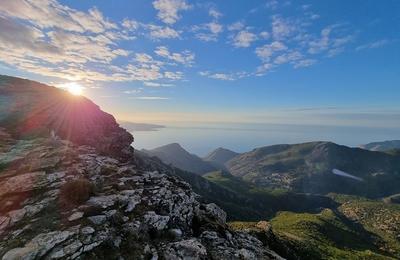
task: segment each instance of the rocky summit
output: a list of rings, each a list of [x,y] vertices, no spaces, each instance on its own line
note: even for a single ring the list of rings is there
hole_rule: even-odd
[[[118,125],[114,117],[103,111],[95,104],[90,100],[84,97],[73,96],[64,90],[29,80],[0,75],[0,126],[4,127],[14,136],[18,138],[32,138],[52,134],[56,135],[63,139],[82,145],[89,145],[95,148],[100,153],[126,159],[130,157],[130,152],[132,149],[130,145],[133,141],[132,135]]]
[[[6,110],[1,112],[0,146],[0,257],[5,260],[12,259],[283,259],[265,244],[247,232],[235,231],[226,224],[227,214],[214,203],[201,203],[199,195],[193,192],[190,185],[174,175],[174,169],[165,165],[159,168],[159,162],[153,164],[150,159],[144,161],[135,156],[130,146],[133,139],[131,135],[117,125],[113,117],[103,112],[90,101],[85,99],[78,102],[77,107],[91,107],[87,110],[81,110],[79,116],[77,109],[65,114],[44,108],[44,116],[34,110],[32,104],[39,105],[51,96],[60,98],[59,104],[70,104],[65,94],[54,88],[29,81],[2,76],[0,97],[11,97]],[[68,125],[58,124],[63,121],[62,116],[67,116]],[[84,115],[85,111],[98,115],[92,118]],[[25,99],[21,98],[25,92]]]

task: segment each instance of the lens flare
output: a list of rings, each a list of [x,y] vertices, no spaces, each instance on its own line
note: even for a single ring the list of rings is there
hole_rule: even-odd
[[[70,82],[72,83],[68,83],[64,84],[64,88],[73,95],[79,96],[83,94],[83,87],[77,83],[75,82]]]

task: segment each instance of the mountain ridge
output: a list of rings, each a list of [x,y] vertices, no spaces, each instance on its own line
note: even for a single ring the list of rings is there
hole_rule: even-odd
[[[218,164],[223,165],[228,161],[235,157],[236,156],[240,154],[228,149],[221,147],[218,148],[212,151],[207,155],[202,160],[214,162]]]
[[[21,125],[29,121],[30,109],[34,104],[52,101],[50,92],[45,96],[39,94],[31,85],[38,87],[34,81],[16,80],[19,90],[11,95],[6,89],[10,83],[4,84],[0,77],[0,100],[12,96],[11,102],[2,107],[7,107],[15,101],[22,101],[26,110],[7,110],[6,120],[0,121],[0,200],[6,202],[0,204],[0,258],[5,259],[73,259],[78,258],[101,259],[131,259],[133,255],[139,259],[255,259],[283,259],[256,238],[245,232],[238,232],[229,228],[226,222],[226,213],[213,203],[201,203],[189,184],[176,175],[175,170],[167,165],[149,160],[145,163],[140,156],[134,156],[133,149],[121,150],[131,144],[132,138],[107,138],[108,131],[92,132],[90,139],[80,139],[81,132],[76,124],[68,136],[63,136],[63,128],[53,128],[53,121],[64,114],[58,113],[39,118],[44,125],[35,124],[31,130],[39,129],[29,136],[19,134]],[[92,121],[99,126],[88,125],[86,130],[94,131],[104,123],[97,115]],[[112,123],[112,130],[123,135],[127,132],[114,125],[115,120],[107,121]],[[57,95],[62,94],[68,104],[71,97],[66,96],[56,88],[51,89]],[[49,107],[43,107],[46,113],[55,112]],[[99,115],[109,116],[100,110],[96,110]],[[98,138],[99,145],[92,142],[94,137]],[[121,156],[117,152],[116,147],[120,148]],[[78,119],[77,125],[85,123]],[[17,124],[10,125],[15,118]],[[116,142],[117,146],[112,146],[111,142]]]
[[[94,146],[101,153],[106,153],[110,155],[122,157],[128,159],[132,151],[131,144],[133,141],[133,136],[124,129],[120,127],[113,116],[103,111],[95,104],[90,100],[82,96],[74,96],[63,90],[40,83],[24,79],[8,76],[0,75],[0,95],[5,102],[0,105],[0,125],[2,125],[17,138],[26,138],[54,134],[62,139],[69,140],[77,144]]]
[[[175,167],[191,172],[201,175],[211,171],[216,170],[215,166],[210,163],[205,161],[196,155],[190,153],[183,148],[180,144],[176,143],[173,143],[165,145],[149,150],[143,149],[142,151],[147,154],[151,156],[155,156],[162,160],[164,163],[173,165]]]
[[[360,148],[373,151],[388,151],[398,149],[400,149],[400,140],[387,140],[389,141],[373,142],[367,144],[361,145],[360,144]]]

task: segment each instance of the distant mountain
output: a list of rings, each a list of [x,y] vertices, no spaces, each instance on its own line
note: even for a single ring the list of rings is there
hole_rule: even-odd
[[[131,132],[140,131],[157,131],[160,129],[165,128],[165,126],[161,125],[153,124],[139,123],[124,121],[118,121],[119,124],[126,129]]]
[[[230,150],[220,147],[210,153],[205,157],[203,158],[205,161],[209,161],[218,163],[223,165],[234,157],[240,154]]]
[[[376,151],[388,151],[396,149],[400,149],[400,140],[390,140],[392,141],[374,142],[359,146],[362,148],[367,150]]]
[[[381,197],[400,192],[400,157],[397,155],[371,151],[343,146],[328,142],[312,142],[303,144],[287,145],[277,145],[258,148],[235,157],[226,163],[228,170],[235,176],[240,177],[244,180],[255,184],[259,187],[266,187],[274,189],[287,189],[292,191],[319,194],[325,194],[331,192],[359,195],[373,197]]]
[[[200,175],[216,170],[216,167],[211,164],[211,163],[204,161],[199,157],[195,155],[188,152],[177,143],[173,143],[171,144],[165,145],[151,150],[147,150],[143,149],[142,151],[147,154],[151,156],[155,156],[162,160],[164,163],[173,165],[173,166],[183,170],[195,173]]]

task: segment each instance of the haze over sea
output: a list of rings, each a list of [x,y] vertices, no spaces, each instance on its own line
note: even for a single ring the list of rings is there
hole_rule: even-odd
[[[231,124],[227,123],[219,124],[180,124],[168,125],[163,128],[155,128],[151,131],[134,131],[135,141],[133,145],[137,149],[150,149],[170,143],[178,143],[190,152],[200,156],[204,156],[212,150],[218,147],[223,147],[238,152],[245,152],[253,149],[257,147],[276,144],[289,144],[313,141],[331,141],[340,144],[350,146],[356,146],[375,141],[391,140],[400,139],[400,127],[394,127],[340,126],[304,125],[274,124]]]

